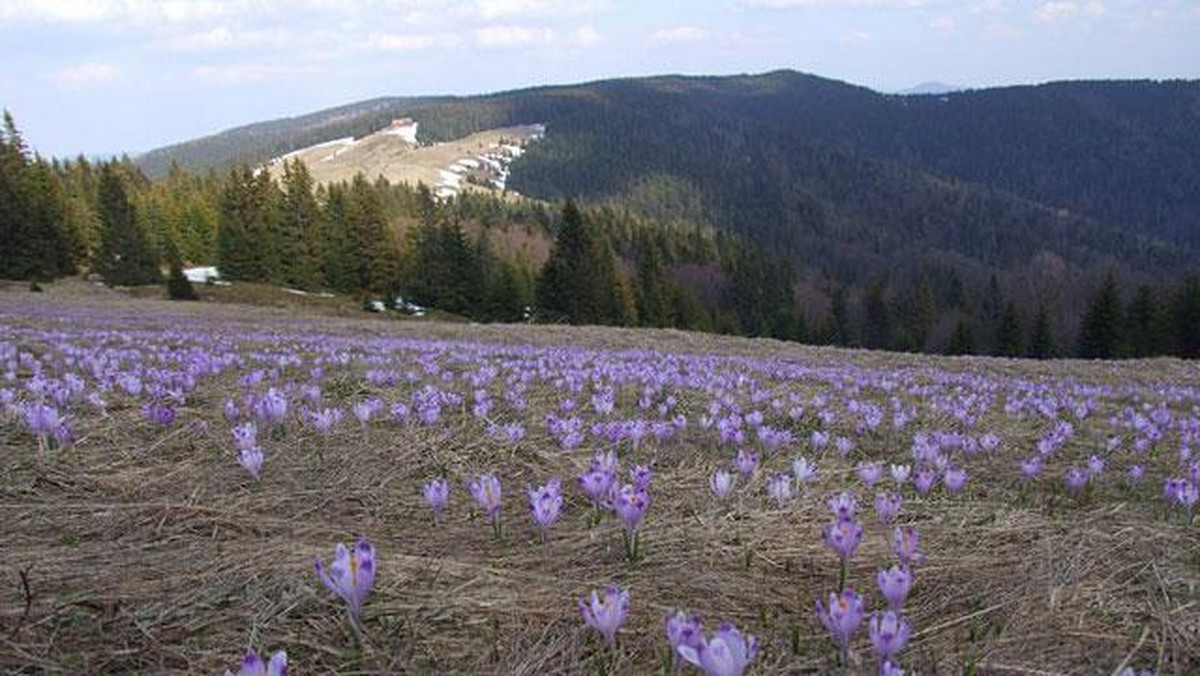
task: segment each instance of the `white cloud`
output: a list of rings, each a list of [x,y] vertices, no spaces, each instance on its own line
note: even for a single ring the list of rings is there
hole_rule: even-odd
[[[957,24],[954,17],[946,15],[936,17],[929,22],[929,28],[936,31],[949,31],[954,29]]]
[[[369,48],[385,51],[419,51],[436,48],[454,47],[462,43],[462,37],[452,33],[424,34],[390,34],[382,33],[369,36],[366,43]]]
[[[1043,3],[1034,10],[1033,16],[1038,23],[1047,24],[1063,23],[1087,16],[1092,17],[1100,16],[1106,13],[1107,9],[1103,3],[1096,0],[1089,2],[1076,2],[1068,0],[1051,0]]]
[[[505,18],[555,15],[557,16],[595,14],[604,8],[603,3],[589,0],[477,0],[476,11],[479,17],[487,21]]]
[[[275,47],[284,46],[288,41],[288,34],[282,29],[251,30],[247,31],[233,30],[226,26],[218,26],[210,30],[173,36],[164,43],[168,48],[179,51],[200,51],[271,46]]]
[[[46,78],[57,85],[71,87],[98,86],[108,84],[120,78],[120,70],[113,65],[101,63],[87,62],[64,68],[49,74]]]
[[[586,48],[594,46],[603,40],[603,35],[591,25],[584,25],[571,32],[568,39],[569,43],[574,46]]]
[[[195,68],[192,73],[199,79],[218,84],[245,84],[271,80],[283,77],[304,74],[309,74],[313,71],[309,68],[285,65],[243,64],[231,64],[229,65],[206,65]]]
[[[687,25],[660,29],[653,34],[652,39],[656,42],[664,44],[683,44],[700,42],[706,39],[710,36],[709,32],[701,28],[694,26]]]
[[[202,20],[208,20],[245,10],[248,4],[247,0],[237,0],[230,2],[218,2],[214,0],[165,0],[157,2],[153,0],[6,0],[0,7],[0,20],[66,23],[127,22],[136,24],[157,23],[179,23]]]
[[[512,25],[495,25],[478,29],[474,32],[476,44],[482,47],[499,48],[547,44],[554,40],[554,33],[552,29],[543,27],[531,27]]]
[[[789,9],[823,7],[881,8],[890,8],[903,9],[923,7],[939,3],[945,0],[741,0],[741,4],[745,7],[763,9]]]

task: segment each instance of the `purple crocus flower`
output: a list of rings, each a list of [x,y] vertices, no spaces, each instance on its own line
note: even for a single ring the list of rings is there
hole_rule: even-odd
[[[907,567],[913,564],[919,563],[925,558],[919,551],[920,539],[919,534],[913,526],[897,526],[893,531],[892,543],[893,551],[899,559],[901,564]]]
[[[908,620],[890,609],[881,614],[877,612],[872,615],[869,625],[870,638],[876,654],[882,661],[886,661],[906,646],[911,630]]]
[[[24,407],[26,425],[33,434],[40,437],[47,437],[53,435],[55,430],[59,427],[61,419],[58,409],[50,405],[34,403]]]
[[[559,517],[563,503],[563,498],[560,488],[560,480],[552,479],[544,485],[528,491],[530,509],[534,520],[540,529],[544,540],[547,531],[552,527]]]
[[[232,433],[235,449],[240,451],[246,449],[257,447],[257,430],[256,425],[252,422],[246,422],[232,428]]]
[[[615,480],[614,475],[610,472],[598,469],[592,469],[577,478],[577,485],[592,501],[597,509],[607,508],[611,501],[611,495]]]
[[[848,650],[850,639],[862,622],[864,614],[863,602],[861,596],[851,588],[847,587],[839,594],[830,594],[828,607],[824,606],[819,599],[816,603],[816,612],[818,619],[839,645],[844,656]]]
[[[810,463],[805,457],[802,456],[795,459],[792,464],[793,473],[798,483],[802,486],[814,480],[820,472],[814,463]]]
[[[638,489],[632,485],[628,484],[621,487],[614,496],[613,505],[614,512],[629,534],[634,533],[641,522],[650,503],[650,498],[647,491]]]
[[[758,463],[758,459],[757,455],[745,449],[740,449],[737,455],[734,464],[736,469],[745,479],[749,479],[757,467]]]
[[[590,604],[582,598],[578,600],[581,613],[586,624],[600,633],[608,646],[615,646],[616,640],[616,634],[628,615],[630,602],[629,594],[614,585],[609,585],[605,590],[602,597],[598,590],[591,591]]]
[[[281,650],[272,655],[269,662],[265,663],[254,650],[249,650],[243,659],[237,676],[287,676],[287,657],[286,652]],[[232,672],[225,670],[225,676],[233,676]]]
[[[886,660],[880,664],[879,676],[906,676],[906,674],[898,664],[890,660]],[[910,673],[909,676],[913,676]]]
[[[910,591],[913,579],[911,572],[906,567],[895,565],[887,569],[881,569],[877,572],[876,580],[882,594],[887,601],[890,608],[898,611],[903,605]]]
[[[472,495],[481,508],[487,515],[489,520],[494,524],[498,523],[502,502],[501,483],[493,474],[483,474],[476,480],[470,482],[469,489]]]
[[[369,541],[364,538],[359,540],[352,553],[341,542],[337,545],[333,561],[326,572],[323,562],[319,556],[315,559],[315,570],[318,577],[328,589],[342,598],[346,603],[353,622],[357,625],[361,617],[361,609],[372,588],[375,577],[375,550]]]
[[[1145,473],[1145,467],[1137,464],[1129,466],[1127,475],[1128,481],[1131,485],[1138,485],[1142,480]]]
[[[856,467],[856,473],[860,481],[867,486],[870,487],[877,483],[882,478],[883,470],[880,464],[873,462],[860,462]]]
[[[712,491],[717,498],[723,500],[727,498],[732,492],[735,484],[735,477],[728,472],[721,470],[716,470],[710,478],[710,486]]]
[[[741,676],[757,655],[758,647],[757,639],[752,636],[745,636],[731,624],[726,623],[721,625],[711,638],[706,639],[702,637],[699,646],[681,645],[676,649],[679,656],[702,671],[707,676]]]
[[[333,427],[337,425],[342,419],[344,414],[340,408],[326,408],[318,412],[314,412],[310,414],[311,421],[315,429],[323,435],[327,436],[331,434]]]
[[[256,481],[260,479],[261,466],[264,460],[264,456],[260,448],[255,445],[241,448],[237,451],[237,461]]]
[[[165,427],[171,425],[177,416],[174,408],[168,405],[162,404],[147,404],[142,407],[143,414],[147,421]]]
[[[938,476],[937,472],[931,468],[921,468],[916,473],[913,482],[917,492],[921,495],[927,494],[937,482]]]
[[[854,444],[852,440],[844,436],[838,436],[835,443],[837,451],[843,457],[847,456],[854,449]]]
[[[267,426],[280,425],[285,419],[288,408],[287,398],[280,392],[272,387],[255,402],[254,411],[256,417]]]
[[[1042,467],[1042,461],[1040,456],[1035,456],[1020,461],[1020,469],[1022,477],[1026,480],[1031,480],[1035,478],[1041,473]]]
[[[961,491],[965,485],[968,479],[968,475],[966,471],[960,468],[954,467],[947,467],[943,474],[943,481],[947,491],[951,493],[957,493]]]
[[[857,510],[857,499],[855,495],[848,491],[844,491],[829,499],[827,504],[830,510],[838,520],[850,520],[854,518]]]
[[[448,504],[450,487],[448,481],[439,478],[430,481],[424,485],[422,490],[424,498],[430,507],[434,512],[436,518],[440,518]]]
[[[641,465],[637,465],[630,469],[629,475],[631,481],[636,488],[640,490],[647,490],[653,478],[653,472],[649,466]]]
[[[825,529],[825,540],[828,545],[844,562],[853,556],[861,542],[863,531],[861,524],[851,520],[838,520],[828,525]]]
[[[893,522],[901,509],[901,496],[897,494],[886,492],[875,495],[875,509],[878,517],[882,523],[889,524]]]
[[[1064,472],[1064,481],[1069,492],[1076,493],[1083,489],[1089,481],[1089,476],[1085,470],[1075,466],[1068,466]]]
[[[1096,455],[1091,455],[1086,462],[1087,471],[1090,476],[1094,477],[1102,474],[1105,468],[1105,460]]]
[[[776,503],[779,508],[784,508],[790,500],[792,496],[792,477],[787,474],[778,474],[769,479],[767,485],[767,491],[770,496]]]
[[[677,611],[673,614],[668,616],[665,623],[665,628],[667,639],[671,648],[673,662],[677,662],[680,657],[678,650],[681,646],[688,646],[696,650],[705,641],[702,632],[702,621],[700,617],[695,615],[688,616],[682,611]]]

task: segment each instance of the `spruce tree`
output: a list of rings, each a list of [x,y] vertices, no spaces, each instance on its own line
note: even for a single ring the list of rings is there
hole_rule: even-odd
[[[0,133],[0,277],[19,279],[50,279],[74,272],[76,247],[66,227],[67,205],[61,181],[49,164],[39,158],[31,159],[22,136],[9,112],[4,111],[4,129]]]
[[[101,169],[99,183],[98,214],[101,228],[100,247],[95,266],[108,285],[141,285],[158,283],[161,278],[158,261],[145,233],[139,228],[134,208],[129,198],[124,177],[115,163],[107,163]]]
[[[1194,275],[1185,280],[1175,291],[1172,306],[1172,322],[1176,340],[1174,355],[1188,359],[1200,359],[1200,276]]]
[[[1014,302],[1008,301],[1004,306],[996,332],[996,347],[994,354],[998,356],[1011,357],[1018,357],[1021,353],[1021,340],[1022,332],[1020,315]]]
[[[1115,277],[1111,272],[1093,296],[1082,322],[1077,350],[1080,357],[1088,359],[1111,359],[1119,356],[1122,348],[1121,339],[1121,306]]]
[[[968,355],[973,354],[975,349],[973,332],[970,324],[967,319],[960,317],[957,322],[949,343],[946,350],[947,354],[954,355]]]
[[[1165,324],[1160,306],[1152,288],[1147,285],[1140,285],[1125,312],[1125,330],[1129,357],[1142,358],[1162,354],[1166,348],[1166,340],[1170,332],[1164,333]]]
[[[319,207],[313,193],[313,181],[305,165],[299,159],[285,162],[282,183],[283,192],[279,220],[279,257],[281,282],[288,286],[301,289],[314,289],[323,285],[321,262],[323,245],[321,231],[321,216]]]
[[[888,305],[885,298],[885,285],[881,282],[873,285],[869,288],[864,301],[864,328],[863,332],[865,347],[873,349],[886,349],[891,347],[891,322]]]
[[[601,324],[622,323],[627,317],[615,269],[615,263],[611,249],[594,234],[573,202],[568,201],[563,207],[560,226],[551,255],[542,270],[537,289],[538,310],[545,320],[564,320],[577,324]]]
[[[1027,356],[1036,359],[1049,359],[1055,356],[1056,349],[1053,337],[1049,310],[1045,304],[1040,304],[1033,324],[1026,354]]]

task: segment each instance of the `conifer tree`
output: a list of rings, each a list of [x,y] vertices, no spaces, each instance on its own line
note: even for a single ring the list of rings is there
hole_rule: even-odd
[[[74,271],[74,244],[66,227],[66,203],[61,181],[49,164],[39,158],[31,159],[22,136],[9,112],[5,110],[3,128],[0,132],[0,277],[23,279],[51,279]]]
[[[1115,276],[1110,272],[1092,298],[1083,320],[1078,341],[1078,353],[1080,357],[1090,359],[1111,359],[1119,356],[1122,349],[1121,338],[1121,306]]]
[[[1022,332],[1020,315],[1014,302],[1010,300],[1004,306],[996,332],[996,347],[994,354],[998,356],[1015,357],[1021,355],[1021,340]]]
[[[281,282],[287,286],[303,289],[319,288],[323,283],[320,260],[322,256],[321,213],[313,193],[313,181],[305,165],[299,159],[285,162],[282,183],[282,201],[279,222],[279,257]]]
[[[1170,332],[1163,315],[1162,309],[1151,287],[1147,285],[1139,286],[1124,315],[1125,321],[1125,332],[1129,357],[1141,358],[1163,354]]]
[[[960,317],[957,322],[946,351],[949,355],[969,355],[974,353],[975,349],[974,337],[970,324],[966,318]]]
[[[1026,355],[1035,359],[1049,359],[1055,356],[1056,350],[1053,338],[1049,310],[1045,304],[1041,304],[1038,309],[1031,332]]]
[[[537,290],[538,309],[544,319],[555,320],[563,319],[576,324],[607,324],[623,322],[628,314],[623,306],[612,252],[592,231],[575,205],[568,200],[563,209],[559,231],[549,259],[543,267]]]
[[[1192,275],[1180,284],[1175,291],[1172,306],[1172,319],[1176,342],[1174,354],[1185,359],[1200,359],[1200,276]]]
[[[141,285],[158,283],[161,278],[158,261],[145,233],[139,228],[134,208],[129,198],[124,177],[115,163],[107,163],[101,169],[98,189],[99,193],[98,212],[101,229],[101,244],[95,267],[109,285]]]
[[[272,264],[277,258],[274,252],[275,242],[272,242],[272,183],[264,170],[257,176],[247,165],[232,169],[221,197],[217,244],[218,264],[221,276],[226,279],[259,282],[269,281],[272,276]]]
[[[864,327],[863,334],[865,346],[872,349],[885,349],[891,347],[891,320],[887,303],[885,299],[885,285],[881,282],[873,285],[869,288],[864,301]]]

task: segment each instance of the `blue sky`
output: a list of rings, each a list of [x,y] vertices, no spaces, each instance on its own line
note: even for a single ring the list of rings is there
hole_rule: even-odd
[[[1200,69],[1200,0],[363,0],[0,0],[0,106],[11,109],[35,149],[53,155],[132,153],[250,122],[307,112],[375,96],[483,92],[543,84],[660,73],[736,73],[791,68],[891,91],[933,80],[972,87],[1078,78],[1198,78]]]

